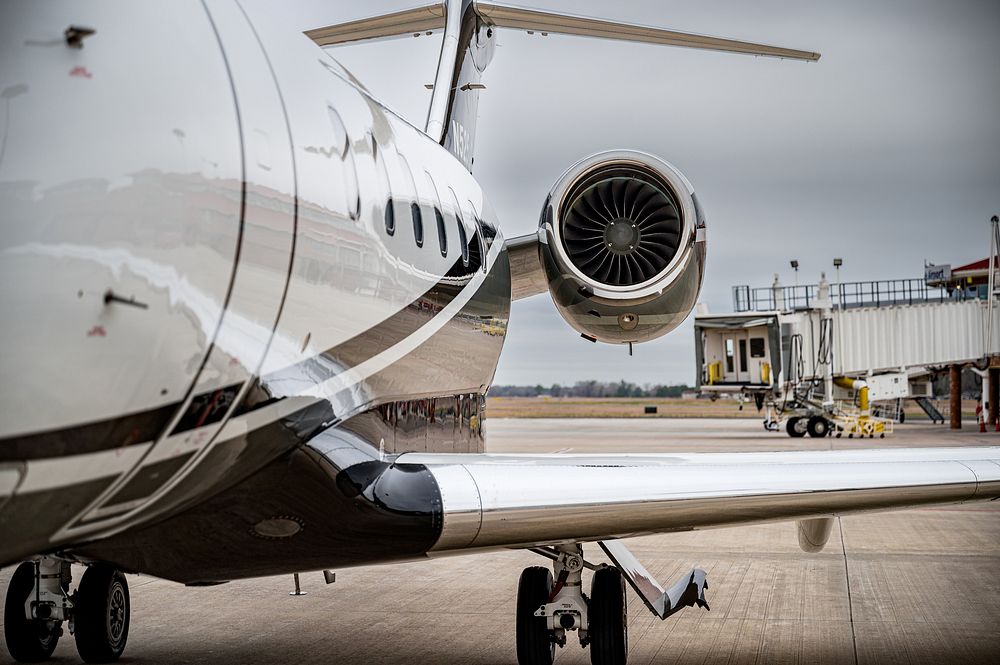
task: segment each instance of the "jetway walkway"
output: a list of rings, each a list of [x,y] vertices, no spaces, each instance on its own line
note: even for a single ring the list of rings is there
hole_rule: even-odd
[[[990,309],[986,300],[955,300],[847,308],[823,307],[822,299],[812,299],[812,308],[795,310],[749,311],[722,315],[700,314],[695,317],[696,350],[701,371],[699,387],[719,389],[728,386],[763,388],[823,378],[829,364],[833,375],[859,377],[889,373],[906,373],[911,381],[923,374],[957,364],[980,363],[984,358],[1000,355],[1000,306]],[[990,315],[993,319],[993,341],[987,344]]]
[[[841,376],[862,376],[872,373],[900,372],[922,368],[936,369],[955,364],[975,363],[989,356],[1000,354],[1000,342],[995,334],[991,345],[987,341],[989,308],[985,300],[968,300],[835,310],[831,311],[833,348],[832,359],[833,374]],[[819,357],[823,311],[809,310],[790,315],[801,319],[797,327],[802,337],[802,357],[806,359],[804,379],[819,378],[822,368],[808,360]],[[994,332],[1000,328],[1000,307],[992,310]]]

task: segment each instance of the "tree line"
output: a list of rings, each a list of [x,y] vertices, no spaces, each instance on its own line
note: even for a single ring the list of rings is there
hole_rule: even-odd
[[[540,396],[563,397],[680,397],[684,392],[694,390],[694,388],[685,384],[673,385],[638,385],[624,380],[617,382],[602,382],[592,380],[576,382],[573,386],[563,386],[559,384],[526,386],[508,385],[493,385],[488,393],[492,396],[511,397],[533,397]]]

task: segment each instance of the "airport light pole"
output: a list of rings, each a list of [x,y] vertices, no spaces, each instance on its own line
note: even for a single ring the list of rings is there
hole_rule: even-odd
[[[798,280],[798,274],[799,262],[795,259],[790,260],[790,265],[794,271],[794,286],[792,294],[792,308],[794,309],[797,296]]]
[[[844,303],[844,293],[840,273],[840,269],[843,263],[843,259],[836,256],[833,260],[833,265],[836,271],[836,275],[838,296],[838,308],[841,314],[843,313]],[[841,335],[841,316],[837,316],[836,336],[838,342]],[[832,370],[834,361],[838,359],[838,355],[835,351],[835,344],[831,341],[831,351],[833,355],[830,365]]]
[[[833,258],[833,265],[836,270],[839,309],[843,311],[843,290],[840,277],[840,267],[842,266],[843,262],[842,258]]]

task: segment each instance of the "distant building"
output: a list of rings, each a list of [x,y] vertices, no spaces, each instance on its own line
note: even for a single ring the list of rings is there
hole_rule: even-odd
[[[988,286],[989,258],[984,259],[953,268],[949,265],[925,265],[925,283],[930,287],[946,288],[949,293],[960,292],[967,297],[972,297],[985,299]]]

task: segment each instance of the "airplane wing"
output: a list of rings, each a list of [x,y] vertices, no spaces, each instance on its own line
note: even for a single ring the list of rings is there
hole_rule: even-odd
[[[1000,447],[960,447],[952,448],[633,455],[476,455],[405,453],[394,463],[423,465],[432,474],[440,490],[443,507],[443,529],[432,552],[506,547],[523,548],[572,542],[597,541],[648,534],[784,520],[805,520],[854,512],[889,510],[923,505],[997,499],[1000,495]]]

